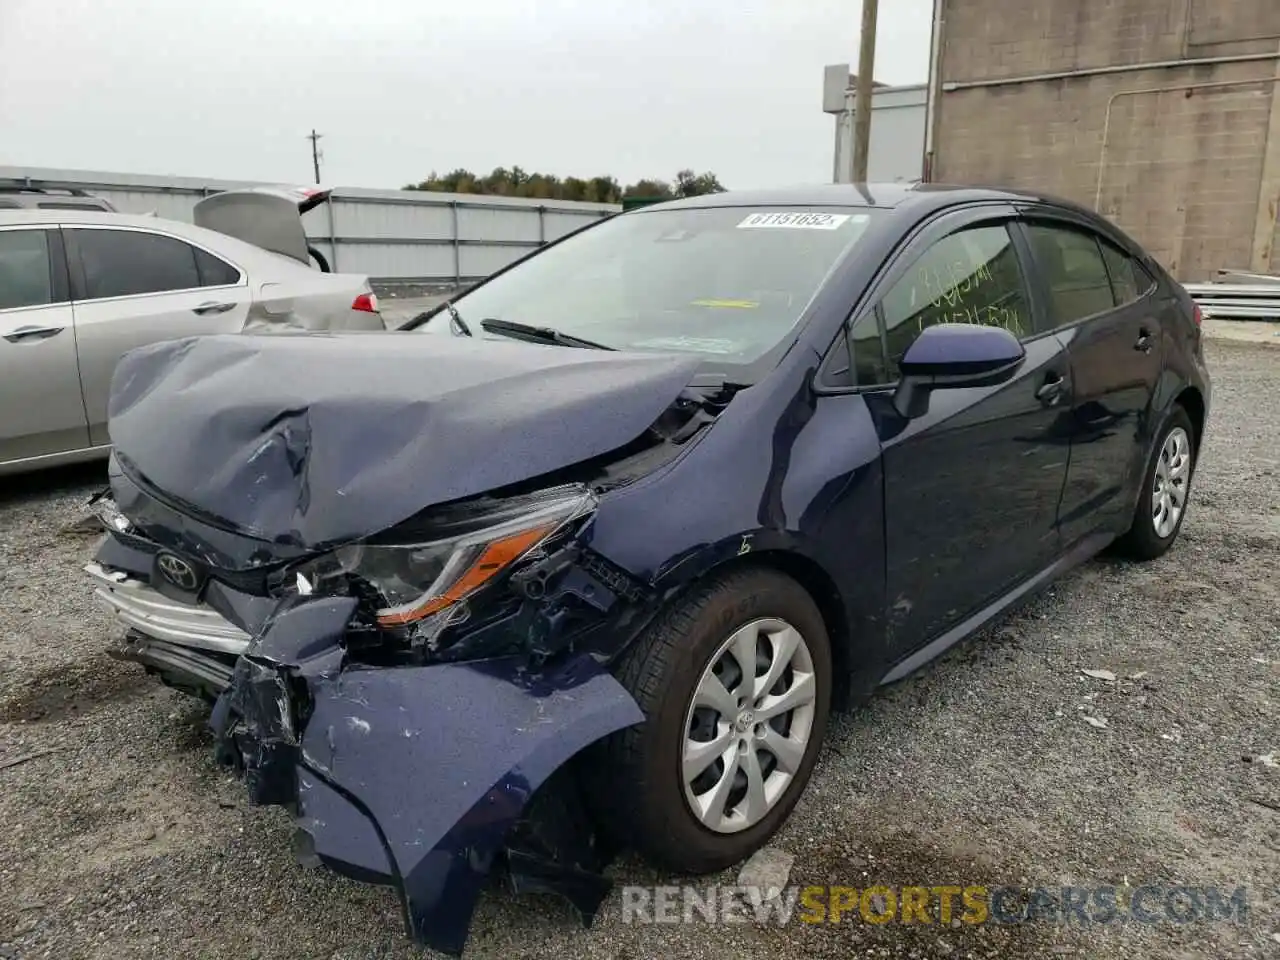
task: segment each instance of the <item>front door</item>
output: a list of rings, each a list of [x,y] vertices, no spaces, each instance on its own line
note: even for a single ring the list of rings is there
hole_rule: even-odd
[[[891,386],[867,396],[882,442],[886,536],[887,623],[892,656],[901,658],[1053,562],[1061,550],[1055,519],[1070,452],[1061,425],[1070,392],[1070,372],[1064,347],[1053,334],[1040,332],[1025,278],[1025,255],[1011,233],[1009,216],[1004,212],[953,214],[916,241],[917,253],[907,260],[873,312],[854,326],[855,369],[860,382],[879,379]],[[1027,356],[1012,379],[998,386],[935,390],[926,415],[904,421],[893,409],[891,388],[900,358],[924,326],[950,322],[1003,325],[1023,340]]]
[[[1142,476],[1152,427],[1148,416],[1161,368],[1161,326],[1152,292],[1156,285],[1139,264],[1081,224],[1033,218],[1027,225],[1027,234],[1044,283],[1050,319],[1068,350],[1074,390],[1070,424],[1071,456],[1059,514],[1063,537],[1068,544],[1095,531],[1123,532],[1132,521],[1133,494]]]
[[[76,339],[58,228],[0,227],[0,464],[87,448],[89,441],[77,367]]]

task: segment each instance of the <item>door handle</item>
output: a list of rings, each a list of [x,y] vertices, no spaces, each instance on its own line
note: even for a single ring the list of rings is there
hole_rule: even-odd
[[[202,315],[218,314],[226,312],[232,309],[237,305],[233,302],[214,302],[210,301],[199,305],[193,308],[192,312],[198,315]]]
[[[1059,374],[1051,372],[1046,375],[1045,381],[1036,392],[1036,398],[1047,406],[1055,406],[1061,398],[1065,385],[1065,379]]]
[[[12,333],[3,336],[5,340],[12,343],[18,343],[28,341],[42,340],[56,335],[62,331],[65,327],[49,327],[26,326],[15,329]]]
[[[1134,345],[1134,349],[1144,353],[1150,353],[1154,345],[1153,339],[1149,331],[1142,327],[1139,332],[1139,336]]]

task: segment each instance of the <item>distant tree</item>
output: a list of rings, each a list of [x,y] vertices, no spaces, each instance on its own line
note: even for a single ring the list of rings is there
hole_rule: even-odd
[[[626,187],[622,196],[629,198],[656,198],[669,199],[675,197],[671,185],[664,181],[649,179],[643,179]]]
[[[724,192],[725,190],[714,173],[708,172],[695,175],[692,170],[686,169],[677,172],[674,188],[675,196],[682,198]]]
[[[433,170],[427,178],[415,184],[406,184],[404,190],[490,195],[591,202],[618,203],[625,197],[669,199],[721,192],[726,190],[713,172],[695,174],[692,169],[679,170],[673,182],[656,179],[642,179],[624,187],[613,176],[597,176],[586,179],[575,177],[562,178],[538,172],[529,173],[517,165],[510,168],[499,167],[481,177],[461,167],[441,176]]]

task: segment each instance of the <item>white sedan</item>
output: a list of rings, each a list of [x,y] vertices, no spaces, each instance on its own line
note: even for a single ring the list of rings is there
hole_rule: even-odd
[[[385,330],[368,277],[315,270],[300,215],[327,197],[327,192],[260,189],[215,194],[196,205],[194,225],[152,217],[71,209],[0,210],[0,474],[105,457],[111,448],[107,432],[107,396],[112,373],[122,353],[145,344],[199,334],[288,330]]]

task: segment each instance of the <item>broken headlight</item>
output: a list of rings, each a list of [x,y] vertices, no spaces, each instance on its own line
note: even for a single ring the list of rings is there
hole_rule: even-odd
[[[294,569],[299,592],[319,595],[346,592],[354,580],[377,597],[376,622],[383,628],[416,632],[444,626],[462,618],[463,602],[595,510],[595,497],[583,487],[571,486],[503,500],[479,501],[434,510],[373,538],[347,545]]]

